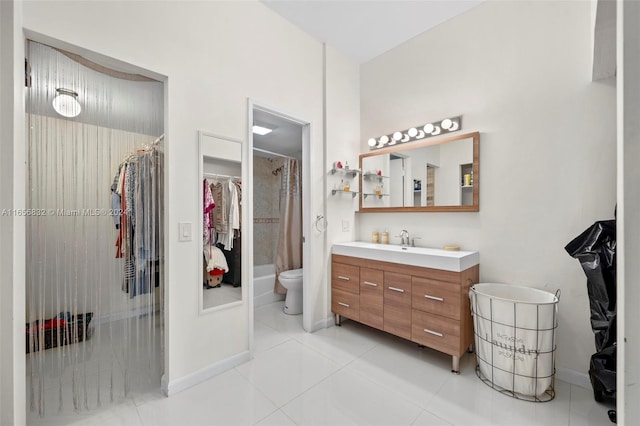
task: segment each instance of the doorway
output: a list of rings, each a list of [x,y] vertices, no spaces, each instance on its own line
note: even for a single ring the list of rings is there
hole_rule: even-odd
[[[303,285],[309,280],[310,268],[304,268],[310,263],[309,244],[305,243],[310,231],[310,200],[308,192],[310,177],[310,122],[277,109],[249,100],[248,141],[249,175],[253,180],[250,193],[251,201],[251,243],[250,256],[252,268],[250,268],[250,323],[251,349],[253,340],[254,308],[259,308],[267,303],[281,303],[284,298],[277,276],[278,272],[301,268]],[[298,239],[295,231],[291,232],[291,221],[281,214],[286,207],[282,196],[295,191],[295,185],[288,175],[288,167],[297,167],[300,171],[300,234]],[[302,291],[302,308],[301,321],[302,327],[308,330],[311,322],[311,304],[310,295]],[[283,236],[290,244],[286,254],[282,252]],[[261,126],[255,130],[266,134],[254,133],[254,125]],[[285,188],[281,185],[290,185]]]
[[[164,133],[164,83],[141,75],[110,68],[74,54],[39,43],[27,41],[27,137],[27,211],[32,212],[26,226],[26,349],[28,418],[54,416],[99,409],[150,392],[160,392],[160,382],[164,367]]]

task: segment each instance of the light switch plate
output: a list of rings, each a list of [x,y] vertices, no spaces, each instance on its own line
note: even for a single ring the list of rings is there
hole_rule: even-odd
[[[179,222],[179,241],[191,241],[192,239],[192,223],[190,222]]]
[[[342,231],[345,232],[349,232],[350,230],[350,225],[349,220],[342,220]]]

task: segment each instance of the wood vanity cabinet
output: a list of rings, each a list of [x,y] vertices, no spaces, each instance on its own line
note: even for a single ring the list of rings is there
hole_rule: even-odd
[[[332,259],[332,311],[336,316],[336,324],[340,325],[340,317],[345,317],[451,355],[452,359],[452,371],[459,372],[459,357],[472,346],[473,338],[473,329],[468,297],[469,287],[479,281],[479,265],[474,266],[462,272],[455,272],[333,254]]]

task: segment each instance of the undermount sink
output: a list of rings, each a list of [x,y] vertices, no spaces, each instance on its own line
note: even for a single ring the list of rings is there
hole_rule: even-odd
[[[444,270],[456,272],[460,272],[479,264],[479,253],[475,251],[450,251],[439,249],[420,247],[403,247],[398,245],[380,244],[356,241],[355,242],[335,243],[332,248],[332,253],[335,254],[369,259]]]

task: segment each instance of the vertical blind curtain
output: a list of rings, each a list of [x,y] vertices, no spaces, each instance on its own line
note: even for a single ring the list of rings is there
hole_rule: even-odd
[[[26,316],[28,416],[50,417],[71,412],[81,416],[83,412],[123,401],[149,389],[158,389],[163,366],[163,326],[162,322],[163,278],[163,143],[153,145],[163,128],[163,84],[156,81],[132,81],[111,76],[86,67],[50,47],[29,41],[27,48],[28,74],[25,79],[27,88],[28,154]],[[134,195],[138,215],[127,218],[136,221],[136,233],[129,241],[132,256],[137,262],[132,274],[140,280],[137,296],[123,291],[127,263],[116,257],[116,241],[119,233],[114,220],[123,213],[112,207],[111,187],[120,164],[127,159],[137,163],[140,180],[134,180]],[[51,107],[58,88],[75,91],[82,111],[76,118],[64,118]]]

